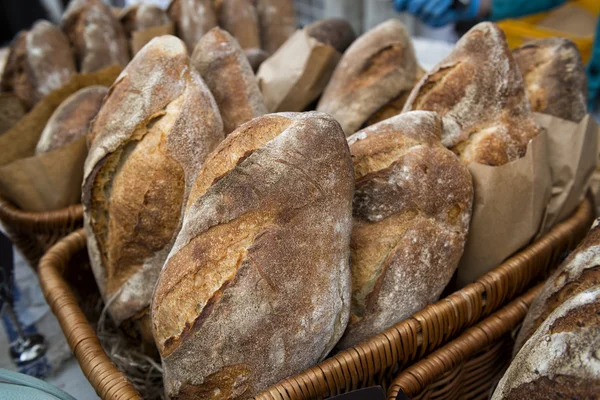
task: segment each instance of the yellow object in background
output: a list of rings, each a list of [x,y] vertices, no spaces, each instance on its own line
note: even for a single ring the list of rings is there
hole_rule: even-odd
[[[583,62],[587,63],[591,57],[594,40],[595,29],[600,11],[600,0],[578,0],[569,2],[549,12],[544,12],[516,19],[507,19],[497,23],[504,31],[510,48],[512,49],[520,46],[527,41],[549,37],[565,37],[573,41],[577,46],[582,56]]]

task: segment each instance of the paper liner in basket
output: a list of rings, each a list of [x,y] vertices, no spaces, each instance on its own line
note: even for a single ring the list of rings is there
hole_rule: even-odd
[[[290,37],[274,54],[262,63],[257,74],[258,83],[269,112],[298,111],[304,111],[308,105],[318,98],[323,91],[342,55],[331,46],[324,44],[311,37],[303,30],[299,30]]]
[[[94,73],[75,75],[68,84],[48,95],[8,131],[0,137],[0,194],[20,208],[27,211],[47,211],[62,208],[79,202],[83,167],[87,151],[85,137],[59,149],[39,156],[35,156],[35,147],[47,122],[57,107],[69,96],[84,87],[95,85],[110,86],[121,71],[117,65]]]
[[[172,23],[169,24],[161,25],[145,29],[132,32],[131,38],[129,42],[132,57],[153,38],[158,36],[167,35],[174,35],[174,27]]]

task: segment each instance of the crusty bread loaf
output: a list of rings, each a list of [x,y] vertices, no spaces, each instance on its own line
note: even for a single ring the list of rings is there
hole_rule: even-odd
[[[194,50],[192,57],[192,64],[199,72],[214,96],[220,111],[223,121],[225,136],[232,132],[244,123],[267,112],[264,100],[253,72],[245,54],[235,39],[227,32],[219,28],[215,27],[202,37]]]
[[[353,227],[351,243],[353,289],[351,319],[346,332],[339,345],[343,348],[349,347],[390,327],[438,299],[456,269],[464,248],[470,222],[473,192],[470,173],[454,154],[440,144],[442,125],[440,118],[433,112],[408,112],[363,129],[348,138],[355,173],[356,187],[353,203]]]
[[[219,20],[220,26],[236,38],[239,43],[241,49],[260,48],[260,33],[257,10],[254,4],[254,0],[223,0],[219,12]]]
[[[215,101],[198,73],[191,65],[184,43],[175,37],[166,35],[152,39],[134,58],[113,84],[100,111],[90,126],[94,139],[85,163],[82,201],[84,208],[84,222],[92,268],[100,290],[116,323],[134,334],[140,329],[143,340],[152,340],[148,315],[148,310],[155,282],[181,224],[181,217],[189,189],[202,163],[209,153],[223,139],[222,124]]]
[[[600,285],[600,220],[596,220],[592,228],[586,237],[580,244],[551,276],[546,282],[542,291],[532,304],[521,328],[515,344],[515,353],[520,348],[549,315],[555,309],[571,297],[591,287]]]
[[[598,399],[600,395],[600,286],[596,286],[571,298],[550,314],[518,353],[499,383],[491,400],[554,399]]]
[[[533,119],[529,103],[526,97],[523,80],[506,42],[504,34],[494,23],[485,22],[477,25],[461,38],[450,55],[425,75],[413,90],[403,110],[424,110],[435,111],[442,117],[444,125],[442,144],[454,151],[467,164],[473,162],[494,166],[502,165],[524,156],[530,140],[538,134],[540,129]]]
[[[61,28],[67,35],[73,46],[79,71],[85,73],[94,72],[113,65],[118,65],[124,68],[129,60],[129,53],[128,44],[122,27],[118,20],[113,14],[109,6],[100,0],[72,0],[64,14],[61,21]]]
[[[167,10],[170,17],[175,26],[175,30],[178,37],[184,41],[190,53],[192,52],[196,44],[204,34],[217,25],[217,17],[212,0],[172,0]]]
[[[246,49],[245,54],[249,62],[254,73],[256,73],[261,65],[268,57],[268,53],[262,49],[256,48]]]
[[[383,106],[414,86],[414,82],[417,69],[416,57],[408,33],[400,20],[392,19],[381,24],[359,37],[347,50],[338,64],[328,85],[325,90],[317,107],[318,111],[326,112],[338,120],[348,136],[357,131],[370,116]]]
[[[262,47],[267,53],[272,54],[295,32],[297,27],[293,0],[256,0],[258,13]]]
[[[162,271],[153,297],[152,310],[153,332],[162,357],[167,398],[216,398],[231,399],[246,398],[272,384],[312,365],[327,355],[341,336],[348,320],[351,290],[349,262],[349,244],[351,225],[351,200],[354,186],[350,156],[344,135],[336,121],[324,114],[312,112],[272,114],[254,119],[228,136],[206,162],[195,183],[190,195],[183,227]]]
[[[91,86],[82,89],[76,92],[63,101],[59,107],[55,110],[42,132],[35,151],[36,154],[42,154],[62,147],[87,134],[90,123],[97,114],[108,91],[107,87],[101,86]]]
[[[528,42],[512,52],[524,79],[527,93],[533,111],[549,114],[578,123],[587,114],[587,80],[584,66],[579,52],[575,44],[570,39],[554,37]]]
[[[320,42],[331,46],[341,53],[344,53],[349,46],[353,43],[356,38],[356,35],[351,25],[347,20],[340,18],[330,18],[328,19],[318,20],[305,28],[308,35],[316,39]]]
[[[74,57],[67,38],[60,29],[49,22],[44,20],[35,22],[30,31],[19,33],[12,43],[10,52],[2,76],[0,87],[0,91],[14,92],[26,109],[30,109],[45,96],[69,82],[72,76],[76,71]]]
[[[165,25],[171,22],[166,12],[156,5],[143,3],[137,3],[122,10],[119,17],[125,33],[127,37],[131,37],[133,32],[148,29],[157,26]]]

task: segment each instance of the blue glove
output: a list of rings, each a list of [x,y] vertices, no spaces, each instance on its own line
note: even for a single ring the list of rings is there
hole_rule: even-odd
[[[397,12],[407,12],[414,15],[426,24],[432,27],[441,27],[454,22],[469,20],[475,19],[479,11],[481,0],[471,0],[467,7],[461,6],[458,7],[454,6],[455,0],[394,0],[394,7]]]

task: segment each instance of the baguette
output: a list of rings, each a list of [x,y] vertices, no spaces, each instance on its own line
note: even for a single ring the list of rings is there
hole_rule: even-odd
[[[242,49],[261,48],[260,37],[260,33],[257,10],[254,4],[254,0],[223,0],[220,8],[219,17],[220,26],[233,36],[238,42]]]
[[[185,42],[189,52],[192,52],[197,43],[204,34],[217,25],[217,17],[212,0],[172,0],[167,10],[168,13],[175,26],[176,35]]]
[[[256,0],[258,13],[262,47],[267,53],[272,54],[285,42],[289,39],[296,30],[297,26],[293,0]]]

